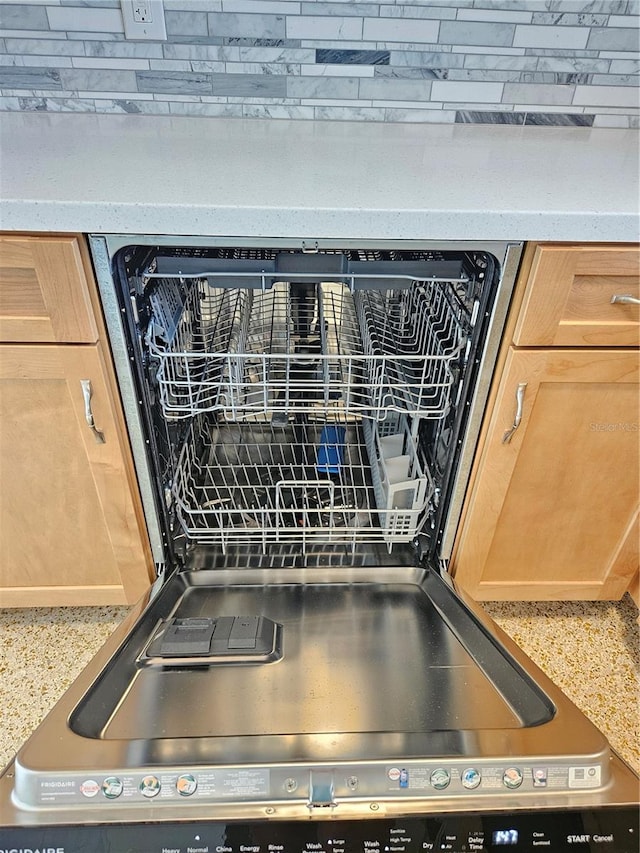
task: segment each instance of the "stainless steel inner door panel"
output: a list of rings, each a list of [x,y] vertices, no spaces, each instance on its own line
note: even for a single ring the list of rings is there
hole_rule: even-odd
[[[280,624],[282,653],[274,661],[254,662],[251,648],[229,660],[190,657],[187,666],[179,656],[152,658],[146,654],[150,644],[146,623],[103,675],[95,692],[91,690],[69,720],[73,732],[107,741],[124,739],[261,737],[282,739],[282,760],[292,758],[283,738],[343,734],[358,737],[369,735],[369,752],[352,758],[372,758],[371,741],[379,740],[378,754],[394,754],[385,743],[386,735],[417,734],[519,728],[550,721],[555,713],[550,701],[512,664],[512,679],[496,680],[495,671],[509,662],[471,621],[467,622],[467,638],[446,623],[427,592],[430,582],[403,570],[349,574],[349,581],[308,571],[280,583],[256,583],[254,579],[196,573],[180,576],[184,587],[164,619],[196,619],[259,615]]]

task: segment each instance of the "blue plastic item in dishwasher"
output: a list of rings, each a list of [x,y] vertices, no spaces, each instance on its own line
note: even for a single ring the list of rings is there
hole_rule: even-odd
[[[323,427],[317,451],[317,462],[316,467],[318,472],[326,474],[339,474],[343,463],[346,429],[344,426],[336,425],[328,425]]]

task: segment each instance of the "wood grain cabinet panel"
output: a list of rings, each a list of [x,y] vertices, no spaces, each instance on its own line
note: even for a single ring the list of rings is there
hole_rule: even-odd
[[[0,235],[0,340],[7,342],[95,343],[99,338],[89,295],[89,285],[78,236],[63,236],[41,237],[8,235]]]
[[[637,571],[631,582],[627,591],[628,591],[631,597],[640,609],[640,571]],[[636,530],[636,541],[640,532],[640,531]]]
[[[616,599],[624,595],[638,567],[637,527],[639,484],[638,380],[639,364],[637,352],[621,350],[522,350],[510,348],[485,439],[478,475],[469,498],[466,519],[455,562],[455,577],[476,599]],[[506,443],[505,434],[514,421],[517,387],[526,382],[521,423]]]
[[[0,606],[29,606],[67,604],[115,604],[135,601],[149,585],[145,553],[123,455],[101,346],[4,346],[0,346],[0,569]],[[92,391],[91,403],[96,426],[104,433],[104,443],[98,441],[87,423],[81,379],[90,379]]]
[[[640,300],[640,246],[571,246],[542,244],[537,246],[526,287],[522,309],[515,331],[513,341],[516,346],[606,346],[637,346],[640,341],[640,304],[611,301],[616,296],[629,296]]]
[[[0,607],[119,604],[135,602],[149,585],[153,570],[146,529],[115,377],[87,247],[81,235],[34,235],[4,234],[0,236]],[[81,379],[91,381],[91,404],[96,426],[104,433],[105,443],[99,442],[87,423]]]

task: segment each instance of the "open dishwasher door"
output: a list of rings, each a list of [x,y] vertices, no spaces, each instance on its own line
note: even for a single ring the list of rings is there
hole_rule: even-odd
[[[444,546],[459,508],[521,247],[399,245],[302,247],[283,240],[264,246],[216,241],[96,238],[92,242],[154,552],[165,568],[154,588],[33,735],[2,779],[1,824],[12,827],[12,845],[64,843],[67,852],[90,840],[111,849],[206,849],[226,853],[466,850],[561,848],[571,835],[580,850],[602,850],[598,838],[615,837],[615,851],[635,850],[637,779],[611,751],[604,737],[440,570]]]

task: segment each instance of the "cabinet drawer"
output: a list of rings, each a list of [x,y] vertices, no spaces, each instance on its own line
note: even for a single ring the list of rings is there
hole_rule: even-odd
[[[518,346],[635,346],[639,344],[640,322],[640,306],[632,302],[612,301],[613,297],[627,296],[640,299],[640,247],[636,245],[590,246],[562,246],[541,244],[537,246],[525,293],[520,317],[515,329],[513,342]]]
[[[95,343],[98,338],[85,270],[77,236],[39,237],[0,235],[0,341],[36,343]]]

